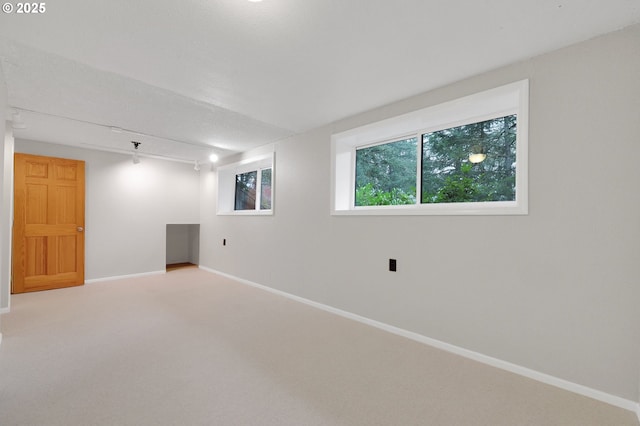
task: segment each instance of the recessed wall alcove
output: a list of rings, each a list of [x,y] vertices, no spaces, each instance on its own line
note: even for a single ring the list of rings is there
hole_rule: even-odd
[[[178,268],[195,266],[199,264],[199,242],[200,224],[166,224],[166,269],[170,270]]]

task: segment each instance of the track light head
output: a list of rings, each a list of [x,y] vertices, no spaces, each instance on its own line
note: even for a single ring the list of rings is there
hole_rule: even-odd
[[[140,163],[140,159],[137,151],[140,144],[141,146],[141,142],[133,141],[131,141],[134,147],[134,151],[132,160],[133,164],[138,164]]]

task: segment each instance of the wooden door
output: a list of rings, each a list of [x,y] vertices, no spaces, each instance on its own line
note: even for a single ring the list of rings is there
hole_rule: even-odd
[[[14,154],[14,207],[12,293],[19,293],[75,286],[84,284],[84,162],[80,161],[22,154]]]

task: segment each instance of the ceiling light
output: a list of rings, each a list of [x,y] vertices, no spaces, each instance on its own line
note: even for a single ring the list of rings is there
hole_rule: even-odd
[[[200,165],[198,161],[199,160],[195,160],[194,165],[194,170],[196,171],[200,171]]]
[[[217,162],[219,158],[217,154],[212,154],[209,156],[209,160],[213,163]]]

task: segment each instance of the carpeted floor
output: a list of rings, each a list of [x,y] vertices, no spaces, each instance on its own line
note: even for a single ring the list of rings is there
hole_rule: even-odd
[[[91,284],[74,288],[12,296],[12,311],[2,317],[3,342],[0,346],[0,426],[25,425],[137,425],[486,425],[639,426],[633,413],[423,345],[418,343],[195,268],[175,270],[163,275]]]

